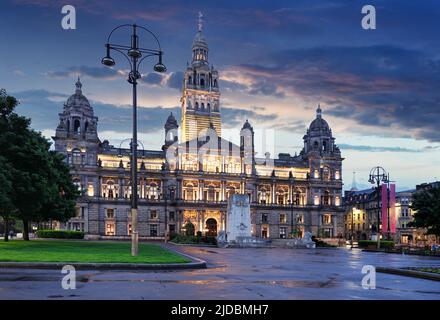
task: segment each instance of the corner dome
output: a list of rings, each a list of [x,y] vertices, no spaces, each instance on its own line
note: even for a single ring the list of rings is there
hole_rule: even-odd
[[[165,124],[165,128],[166,130],[171,129],[178,128],[178,124],[177,121],[172,112],[171,112],[167,119]]]
[[[81,109],[93,113],[93,111],[88,100],[82,93],[82,82],[81,84],[79,77],[78,80],[75,85],[76,85],[76,90],[74,94],[70,96],[65,104],[65,108],[70,109],[74,108],[77,109]]]
[[[318,105],[318,107],[316,111],[316,117],[311,123],[309,127],[309,131],[330,131],[330,128],[327,122],[327,121],[322,118],[322,111],[320,107],[320,105]]]

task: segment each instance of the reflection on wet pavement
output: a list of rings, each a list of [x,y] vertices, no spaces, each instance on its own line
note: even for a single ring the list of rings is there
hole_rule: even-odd
[[[194,299],[440,299],[440,289],[437,282],[426,280],[377,273],[377,285],[375,290],[364,290],[361,285],[362,275],[361,270],[364,265],[396,267],[421,266],[440,266],[440,260],[433,258],[362,252],[358,250],[338,249],[293,250],[276,248],[270,249],[228,249],[189,247],[172,248],[205,260],[209,268],[200,270],[162,271],[77,271],[77,289],[65,291],[61,287],[61,280],[63,276],[59,270],[0,269],[0,299]]]

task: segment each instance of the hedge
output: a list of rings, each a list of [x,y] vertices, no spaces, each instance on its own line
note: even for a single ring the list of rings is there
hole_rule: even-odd
[[[358,243],[358,247],[362,248],[366,248],[370,246],[377,246],[377,241],[367,240],[359,240]],[[380,242],[380,248],[384,248],[386,249],[393,248],[394,246],[394,241],[382,240]]]
[[[36,233],[37,237],[42,238],[50,238],[69,239],[83,239],[84,237],[84,232],[78,231],[58,230],[37,230]]]

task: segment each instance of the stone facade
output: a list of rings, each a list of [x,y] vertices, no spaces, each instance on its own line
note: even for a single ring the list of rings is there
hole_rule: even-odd
[[[162,150],[138,150],[139,235],[144,238],[159,238],[164,236],[166,228],[172,233],[180,233],[188,220],[193,223],[197,231],[212,235],[224,229],[228,198],[234,193],[248,195],[251,207],[252,234],[259,237],[286,238],[293,230],[299,230],[300,234],[308,231],[315,235],[325,237],[342,237],[344,232],[344,212],[341,206],[342,196],[342,157],[328,124],[322,116],[322,109],[318,106],[315,119],[311,123],[304,137],[304,147],[299,155],[281,154],[275,159],[268,157],[261,159],[255,157],[254,129],[246,119],[240,133],[240,146],[221,138],[221,126],[220,91],[218,85],[218,72],[208,65],[208,46],[200,28],[193,43],[193,60],[186,73],[183,85],[181,139],[179,139],[179,124],[172,113],[164,124],[165,136]],[[108,141],[99,139],[97,129],[98,118],[94,116],[92,108],[81,90],[82,83],[78,80],[75,94],[70,97],[64,107],[54,139],[56,151],[65,154],[75,182],[82,192],[76,217],[72,219],[63,227],[82,230],[95,237],[121,238],[129,237],[131,230],[130,203],[131,192],[130,181],[130,150],[111,146]]]

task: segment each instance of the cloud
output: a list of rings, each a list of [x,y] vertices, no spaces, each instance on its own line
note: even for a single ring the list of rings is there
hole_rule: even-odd
[[[414,149],[398,147],[390,147],[374,146],[358,145],[342,144],[338,144],[339,147],[343,150],[351,150],[365,152],[394,152],[415,153],[422,152],[425,150],[421,149]]]
[[[97,79],[112,80],[118,79],[121,75],[126,74],[122,71],[111,68],[105,67],[93,67],[81,65],[79,66],[71,66],[64,70],[54,71],[49,71],[44,74],[50,78],[70,78],[78,76],[87,76],[91,78]]]
[[[246,87],[248,92],[271,96],[299,96],[323,102],[326,114],[341,118],[351,119],[361,125],[380,128],[392,135],[397,131],[417,139],[426,139],[436,142],[440,141],[440,93],[437,89],[440,85],[440,60],[420,51],[385,45],[358,47],[316,47],[281,51],[270,55],[270,64],[244,64],[228,68],[225,73],[228,81],[236,82]]]
[[[46,90],[30,90],[13,93],[19,100],[20,104],[17,110],[18,113],[32,119],[32,126],[38,130],[50,130],[55,129],[58,124],[58,115],[63,109],[63,105],[69,96],[68,94],[51,92]],[[130,105],[116,105],[90,100],[94,113],[98,118],[98,134],[103,131],[126,132],[127,128],[131,128],[132,122],[132,110]],[[178,105],[172,108],[165,108],[161,106],[140,106],[138,109],[138,127],[140,133],[154,133],[162,130],[168,116],[172,112],[178,120],[181,118],[181,109]],[[231,107],[223,107],[222,112],[222,118],[223,126],[227,128],[241,128],[246,119],[254,124],[277,119],[276,114],[271,114],[267,115],[248,110],[239,109]],[[100,137],[102,140],[106,137]]]
[[[261,114],[254,111],[241,109],[230,107],[223,107],[221,113],[222,111],[222,122],[225,127],[232,128],[241,128],[247,118],[250,121],[251,125],[267,121],[271,121],[276,119],[279,117],[275,114]]]

